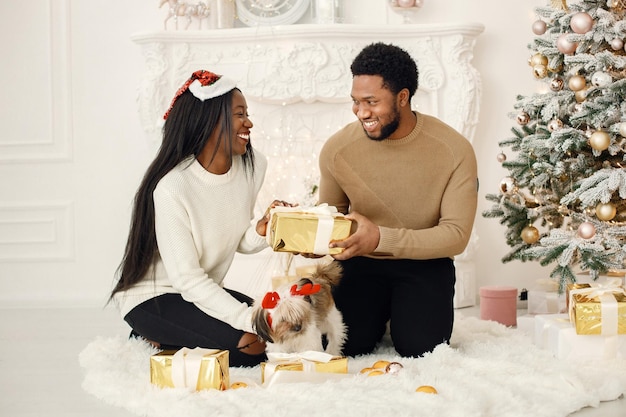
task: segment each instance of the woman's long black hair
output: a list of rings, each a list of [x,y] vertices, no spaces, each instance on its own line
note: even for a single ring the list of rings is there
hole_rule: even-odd
[[[191,156],[197,157],[203,149],[214,130],[219,129],[220,133],[211,160],[215,158],[222,140],[226,140],[225,147],[229,153],[232,161],[232,97],[234,89],[225,94],[209,100],[200,101],[188,90],[179,96],[171,109],[163,127],[163,140],[157,155],[148,168],[135,195],[129,233],[122,261],[116,272],[117,282],[110,295],[109,302],[117,292],[128,289],[144,277],[156,260],[158,252],[155,229],[155,215],[153,193],[158,183],[164,176],[181,162]],[[254,172],[254,154],[249,141],[243,157],[245,171],[251,174]]]

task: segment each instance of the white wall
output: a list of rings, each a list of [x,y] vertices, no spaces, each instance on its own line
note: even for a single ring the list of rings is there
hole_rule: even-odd
[[[0,5],[6,24],[1,28],[3,60],[0,76],[3,127],[0,140],[0,306],[103,306],[123,250],[134,192],[155,150],[141,129],[135,101],[143,71],[143,60],[139,47],[130,40],[131,33],[161,29],[166,10],[158,8],[158,0],[74,0],[3,0]],[[508,118],[517,94],[528,94],[538,87],[526,62],[529,56],[526,46],[532,38],[533,7],[544,4],[543,0],[504,2],[497,0],[424,0],[425,6],[415,15],[418,23],[455,22],[477,22],[485,25],[485,32],[478,37],[473,64],[482,75],[483,99],[474,143],[479,163],[480,189],[479,214],[490,205],[483,196],[496,190],[505,172],[496,161],[497,142],[509,136],[512,121]],[[480,239],[476,262],[478,285],[502,283],[522,287],[549,273],[535,263],[501,263],[500,259],[508,251],[503,237],[504,229],[496,220],[483,218],[478,214],[476,228]],[[401,24],[401,17],[390,13],[384,0],[343,0],[343,9],[347,22],[366,24]]]

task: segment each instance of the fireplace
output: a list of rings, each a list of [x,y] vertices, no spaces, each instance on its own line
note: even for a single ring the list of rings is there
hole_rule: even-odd
[[[315,203],[314,187],[318,179],[317,155],[324,141],[339,128],[354,120],[350,103],[351,76],[349,67],[353,57],[366,45],[373,42],[393,43],[403,48],[416,58],[420,75],[418,92],[413,99],[413,108],[440,118],[472,141],[478,117],[481,87],[479,75],[471,63],[475,41],[484,28],[478,24],[447,24],[366,26],[350,24],[321,25],[299,24],[273,27],[258,27],[195,31],[164,31],[135,34],[132,38],[141,48],[145,62],[145,71],[138,93],[138,107],[142,125],[148,138],[157,147],[159,142],[162,118],[177,88],[197,69],[206,69],[227,75],[235,80],[247,99],[251,118],[255,125],[252,132],[253,145],[268,157],[268,174],[258,202],[259,213],[276,197],[306,205]],[[457,258],[457,292],[455,304],[459,306],[474,304],[475,294],[472,255],[477,239],[475,233],[466,252]],[[248,293],[264,290],[244,288]]]

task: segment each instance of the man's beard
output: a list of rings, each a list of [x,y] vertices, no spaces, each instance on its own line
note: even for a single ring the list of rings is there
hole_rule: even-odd
[[[372,140],[378,141],[382,141],[386,139],[394,133],[398,129],[400,121],[399,113],[396,108],[394,108],[393,117],[392,121],[382,127],[380,131],[380,135],[376,137],[371,136],[367,131],[365,131],[366,135]]]

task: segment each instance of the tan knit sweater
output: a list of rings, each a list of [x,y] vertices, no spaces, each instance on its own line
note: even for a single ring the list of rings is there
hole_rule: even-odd
[[[365,134],[359,121],[349,124],[327,140],[320,154],[320,177],[319,202],[335,206],[342,212],[356,211],[372,220],[380,229],[380,242],[372,257],[415,259],[429,259],[449,257],[462,253],[469,240],[476,212],[478,183],[476,158],[472,147],[468,140],[452,128],[434,117],[417,113],[417,124],[409,135],[401,139],[378,141],[371,140]]]

